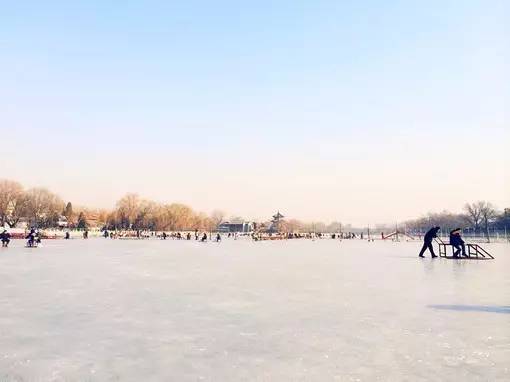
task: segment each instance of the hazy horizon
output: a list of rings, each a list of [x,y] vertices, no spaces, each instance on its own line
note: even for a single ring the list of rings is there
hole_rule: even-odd
[[[360,225],[386,223],[413,218],[435,210],[461,211],[464,203],[487,199],[500,209],[510,206],[510,139],[508,107],[510,103],[510,35],[507,20],[510,4],[496,1],[404,3],[367,1],[346,4],[333,1],[239,4],[231,1],[171,3],[160,1],[111,5],[97,0],[77,3],[31,2],[5,4],[0,19],[0,162],[3,170],[0,177],[19,181],[26,187],[43,186],[80,206],[110,208],[128,191],[160,202],[182,202],[204,213],[217,209],[248,218],[266,219],[278,209],[287,216],[304,220],[338,221]]]
[[[433,210],[422,211],[420,214],[404,217],[396,217],[392,220],[380,221],[374,221],[374,219],[367,219],[367,222],[355,217],[351,220],[341,219],[320,219],[315,216],[311,216],[305,219],[303,216],[290,215],[285,211],[278,209],[270,210],[264,207],[260,210],[266,214],[254,215],[241,215],[223,208],[219,208],[211,206],[205,209],[199,209],[194,206],[178,200],[151,199],[142,194],[135,192],[125,192],[109,205],[87,205],[67,198],[57,191],[48,187],[39,185],[32,185],[28,188],[26,184],[22,184],[26,190],[33,187],[40,188],[45,188],[61,197],[64,203],[71,202],[75,209],[85,208],[91,210],[97,209],[110,211],[116,209],[116,202],[124,196],[128,194],[137,194],[141,200],[149,200],[158,203],[167,204],[178,203],[182,203],[186,204],[197,212],[214,213],[217,211],[224,213],[224,221],[228,221],[231,218],[241,217],[249,221],[266,221],[270,220],[272,215],[277,211],[286,213],[285,219],[296,219],[308,223],[314,222],[331,223],[338,222],[360,228],[369,225],[373,227],[377,225],[389,225],[401,223],[422,217],[429,213],[441,213],[445,211],[453,213],[464,213],[464,204],[477,201],[467,201],[456,210],[444,208],[440,208]],[[495,207],[498,212],[503,212],[504,207],[496,205],[489,200],[486,201],[490,203]],[[13,178],[7,180],[16,181]]]

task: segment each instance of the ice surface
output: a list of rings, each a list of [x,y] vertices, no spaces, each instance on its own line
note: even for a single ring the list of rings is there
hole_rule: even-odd
[[[127,241],[103,239],[46,241],[44,248],[26,249],[21,241],[14,241],[11,248],[0,250],[0,381],[323,381],[331,380],[350,381],[509,381],[510,375],[510,245],[494,244],[487,247],[497,258],[492,261],[459,261],[416,257],[421,243],[322,240],[314,241],[297,240],[277,242],[225,241],[221,244],[166,240]]]

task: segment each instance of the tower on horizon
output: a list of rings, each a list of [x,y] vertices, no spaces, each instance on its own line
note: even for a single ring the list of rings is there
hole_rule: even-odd
[[[280,224],[282,220],[284,217],[278,210],[276,214],[272,216],[271,225],[269,229],[269,232],[274,233],[276,233],[280,232]]]

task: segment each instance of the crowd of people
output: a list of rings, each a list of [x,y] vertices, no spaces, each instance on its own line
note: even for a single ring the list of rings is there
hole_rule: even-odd
[[[134,231],[125,231],[109,230],[104,229],[102,232],[102,236],[105,238],[114,239],[141,239],[158,238],[162,240],[172,239],[175,240],[192,240],[192,237],[196,241],[206,242],[209,238],[206,232],[201,233],[197,230],[194,231],[194,235],[190,232],[174,232],[166,233],[168,232],[141,231],[140,230]],[[221,242],[221,235],[218,233],[216,236],[215,241]],[[212,233],[211,236],[212,239]]]
[[[134,238],[139,239],[156,237],[162,240],[172,239],[177,240],[186,240],[190,241],[194,238],[195,241],[206,242],[213,237],[211,232],[210,236],[205,232],[201,233],[196,229],[193,236],[191,232],[180,233],[180,232],[163,233],[140,231],[109,231],[105,229],[101,235],[105,238],[113,239],[122,238]],[[448,244],[441,241],[441,245],[450,244],[453,248],[452,258],[469,257],[466,251],[466,245],[461,236],[462,231],[460,227],[450,231]],[[438,239],[440,228],[438,225],[428,230],[424,236],[424,242],[419,254],[419,258],[424,258],[425,253],[428,249],[432,258],[438,258],[434,251],[433,241]],[[306,238],[311,239],[325,237],[320,233],[308,233],[304,234],[294,233],[288,233],[284,234],[278,234],[268,237],[284,239],[289,239]],[[37,247],[41,242],[41,233],[33,227],[25,237],[27,247]],[[354,233],[351,232],[347,233],[336,233],[330,234],[330,239],[363,239],[363,233],[357,235]],[[5,229],[0,234],[0,240],[3,247],[7,247],[11,241],[11,234]],[[253,233],[251,236],[253,240],[257,241],[263,239],[262,235]],[[218,243],[222,241],[222,235],[217,232],[213,240]],[[238,233],[227,233],[229,238],[237,239]],[[82,234],[83,239],[88,239],[89,233],[86,229]],[[64,238],[71,239],[70,232],[66,231]]]

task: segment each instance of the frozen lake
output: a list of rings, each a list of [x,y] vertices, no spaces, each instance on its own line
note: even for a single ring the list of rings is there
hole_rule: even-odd
[[[44,248],[26,249],[21,241],[15,241],[11,248],[0,250],[0,381],[326,381],[330,380],[351,381],[426,381],[510,381],[510,244],[493,244],[487,247],[497,259],[492,261],[459,261],[416,257],[421,243],[407,243],[325,240],[272,242],[228,241],[218,244],[168,240],[134,241],[92,239],[46,242]]]

